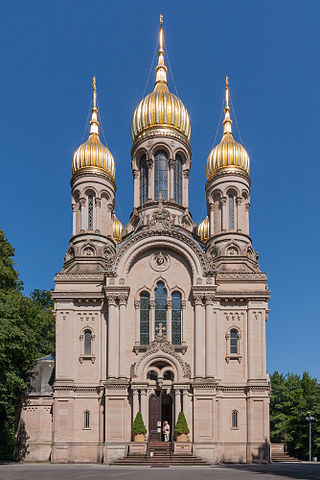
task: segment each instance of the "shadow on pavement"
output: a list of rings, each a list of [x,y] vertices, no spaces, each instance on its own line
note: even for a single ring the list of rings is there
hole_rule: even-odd
[[[224,465],[225,468],[236,469],[243,471],[253,472],[259,474],[264,474],[282,476],[287,478],[307,480],[313,480],[320,479],[320,464],[304,464],[306,463],[292,464],[280,463],[278,464],[254,465],[244,464],[238,465],[234,464]]]

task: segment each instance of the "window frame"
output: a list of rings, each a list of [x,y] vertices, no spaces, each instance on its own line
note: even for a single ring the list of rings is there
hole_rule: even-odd
[[[236,430],[240,429],[239,428],[239,414],[238,410],[234,409],[233,409],[231,413],[231,429]]]
[[[168,155],[166,151],[162,149],[160,149],[155,152],[154,157],[154,200],[158,200],[160,192],[162,194],[162,198],[166,200],[168,199]]]
[[[140,205],[142,205],[146,203],[148,198],[148,188],[149,184],[148,171],[148,167],[146,154],[143,154],[140,159],[139,172],[139,189]]]
[[[91,414],[89,410],[85,410],[83,413],[83,430],[90,430],[91,428]]]
[[[178,153],[175,158],[174,169],[174,199],[178,204],[182,205],[183,203],[183,160],[180,154]]]

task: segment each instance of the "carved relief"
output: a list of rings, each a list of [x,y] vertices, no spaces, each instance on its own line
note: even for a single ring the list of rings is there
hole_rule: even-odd
[[[164,254],[160,251],[161,252],[156,253],[151,257],[150,261],[150,265],[152,269],[158,272],[163,272],[169,269],[170,265],[170,258],[168,255]]]

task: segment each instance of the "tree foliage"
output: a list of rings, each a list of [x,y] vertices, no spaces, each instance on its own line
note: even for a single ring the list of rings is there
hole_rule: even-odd
[[[178,416],[177,422],[175,426],[175,432],[177,435],[186,434],[186,435],[190,433],[189,427],[188,426],[187,421],[185,417],[184,412],[181,411]]]
[[[271,442],[279,442],[284,443],[287,451],[292,455],[304,460],[308,458],[308,423],[305,419],[309,411],[315,419],[312,423],[312,455],[320,457],[320,384],[306,372],[301,376],[294,374],[283,375],[275,371],[271,376],[271,382],[272,394],[270,404],[270,434]]]
[[[147,432],[143,419],[141,412],[138,412],[134,421],[132,425],[132,433],[133,435],[142,434],[146,434]]]
[[[15,268],[15,264],[13,260],[14,250],[6,238],[4,233],[0,230],[0,459],[8,459],[12,458],[15,434],[19,420],[23,399],[29,387],[30,377],[30,370],[36,359],[49,353],[54,354],[55,338],[55,324],[52,312],[52,302],[48,291],[35,290],[29,298],[23,294],[23,285]]]

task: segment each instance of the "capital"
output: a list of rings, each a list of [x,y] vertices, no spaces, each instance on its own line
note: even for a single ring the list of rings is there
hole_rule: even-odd
[[[147,164],[149,170],[150,169],[153,167],[153,159],[151,158],[147,160]]]
[[[108,303],[109,306],[116,306],[116,300],[117,296],[114,294],[106,294],[106,296]]]
[[[195,305],[202,305],[203,303],[202,299],[202,295],[200,294],[194,294],[193,297]]]
[[[134,303],[134,307],[137,311],[140,307],[140,300],[135,300]]]
[[[77,204],[76,203],[72,203],[72,210],[73,212],[77,211]]]
[[[82,206],[84,206],[86,203],[86,199],[83,197],[82,196],[79,200],[79,204]]]
[[[121,294],[119,297],[119,304],[122,305],[126,305],[127,303],[128,296],[126,295]]]
[[[206,294],[205,297],[205,301],[206,305],[213,305],[214,299],[214,295]]]
[[[137,170],[133,170],[133,175],[134,179],[137,179],[139,176],[139,171]]]
[[[175,164],[175,160],[174,159],[170,159],[169,162],[169,168],[172,169],[174,168]]]
[[[97,207],[101,207],[101,198],[96,197],[95,200],[95,204]]]
[[[189,177],[190,171],[191,170],[187,169],[183,171],[183,175],[185,179],[188,179]]]
[[[227,197],[221,197],[221,203],[222,205],[226,205],[227,201]]]

